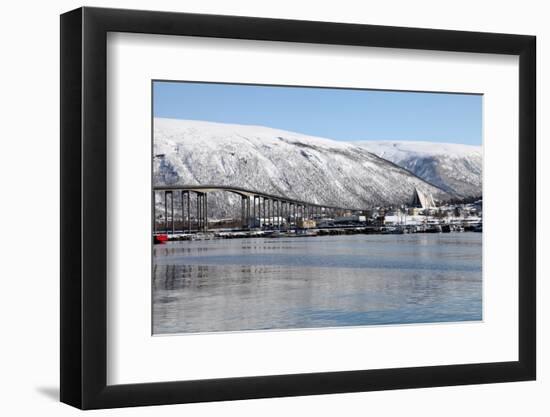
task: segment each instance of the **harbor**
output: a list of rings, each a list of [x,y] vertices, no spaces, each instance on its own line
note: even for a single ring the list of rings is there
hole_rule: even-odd
[[[416,323],[474,321],[482,319],[481,233],[416,233],[396,235],[319,235],[315,238],[261,237],[251,239],[170,241],[153,247],[155,262],[153,270],[153,332],[159,334],[353,326]]]
[[[241,212],[235,217],[216,216],[212,206],[208,212],[206,193],[197,196],[194,216],[187,191],[183,196],[179,211],[171,205],[173,196],[163,189],[164,206],[160,205],[153,236],[154,333],[159,334],[329,327],[441,322],[476,321],[482,319],[481,282],[482,200],[440,203],[416,190],[409,204],[365,209],[320,206],[280,199],[256,198],[253,194],[242,198]]]
[[[477,222],[472,224],[454,223],[433,223],[425,225],[370,226],[355,226],[324,228],[289,230],[254,230],[244,231],[240,230],[236,231],[227,230],[193,233],[176,232],[172,234],[159,233],[155,235],[155,243],[170,241],[195,240],[226,239],[261,238],[282,238],[323,236],[340,235],[351,235],[364,234],[368,235],[377,234],[394,234],[427,233],[475,232],[482,232],[482,224]]]

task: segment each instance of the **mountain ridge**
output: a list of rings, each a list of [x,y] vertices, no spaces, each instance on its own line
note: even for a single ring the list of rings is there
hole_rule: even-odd
[[[365,148],[369,151],[408,170],[428,182],[458,197],[469,197],[482,196],[482,174],[483,154],[481,146],[460,144],[424,142],[420,141],[357,141],[352,143]]]
[[[355,207],[368,207],[405,203],[412,197],[414,187],[439,199],[449,199],[451,195],[423,180],[418,176],[392,162],[378,156],[361,147],[349,143],[261,126],[239,125],[200,121],[154,118],[154,184],[163,186],[212,184],[236,186],[318,204]],[[219,193],[212,206],[209,198],[209,207],[230,211],[229,207],[239,203],[237,196],[226,193]]]

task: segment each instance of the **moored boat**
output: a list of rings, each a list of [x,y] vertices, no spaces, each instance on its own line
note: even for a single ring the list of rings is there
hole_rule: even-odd
[[[153,240],[154,244],[163,244],[167,242],[168,240],[168,235],[166,234],[157,234],[153,236]]]

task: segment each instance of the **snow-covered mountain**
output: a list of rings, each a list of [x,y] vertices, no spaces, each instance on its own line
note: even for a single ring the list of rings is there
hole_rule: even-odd
[[[432,194],[437,199],[449,198],[448,194],[392,163],[385,160],[354,144],[259,126],[237,125],[197,121],[155,118],[154,123],[154,185],[197,185],[202,184],[231,185],[315,203],[360,208],[384,204],[397,204],[409,201],[415,187],[423,192]],[[238,197],[230,193],[219,193],[209,198],[209,209],[223,209],[221,215],[232,206],[238,206]]]
[[[462,197],[482,196],[482,165],[483,159],[481,146],[457,144],[425,142],[393,141],[362,141],[352,143],[359,146],[410,171],[425,180],[452,194]]]

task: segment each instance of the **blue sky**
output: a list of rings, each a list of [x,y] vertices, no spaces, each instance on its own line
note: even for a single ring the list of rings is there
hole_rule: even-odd
[[[154,81],[153,112],[155,117],[185,119],[266,126],[344,141],[365,140],[396,140],[429,141],[480,145],[482,140],[482,96],[478,95],[338,89],[294,87],[281,87],[229,84]]]

